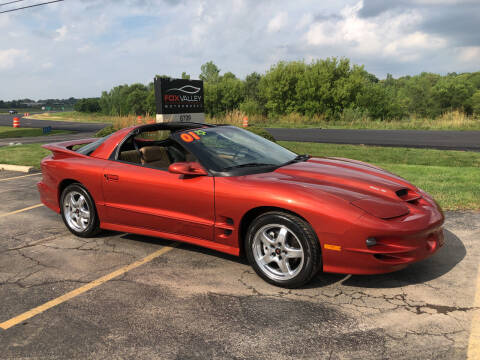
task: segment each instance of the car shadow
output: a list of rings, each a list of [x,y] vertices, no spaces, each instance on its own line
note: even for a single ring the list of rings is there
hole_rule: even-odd
[[[445,245],[432,256],[419,262],[410,265],[406,268],[402,270],[390,273],[378,275],[356,275],[325,273],[320,273],[307,284],[301,287],[305,289],[319,288],[338,283],[345,286],[371,288],[394,288],[431,281],[449,272],[459,263],[463,260],[466,255],[466,249],[461,240],[454,234],[448,230],[444,230],[445,238]],[[246,257],[239,257],[223,253],[213,250],[185,243],[181,244],[182,249],[206,255],[224,259],[224,260],[241,264],[248,265]],[[164,246],[168,246],[173,241],[164,239],[132,234],[122,234],[120,238]]]
[[[454,234],[448,230],[444,230],[445,238],[445,243],[443,247],[438,250],[436,254],[426,259],[410,265],[404,269],[390,273],[378,275],[351,275],[321,274],[313,281],[305,286],[309,288],[316,287],[321,287],[333,282],[337,278],[340,283],[345,286],[369,288],[395,288],[409,285],[425,283],[440,277],[449,272],[459,263],[463,260],[466,255],[466,248],[460,239]],[[326,279],[321,279],[326,275]]]

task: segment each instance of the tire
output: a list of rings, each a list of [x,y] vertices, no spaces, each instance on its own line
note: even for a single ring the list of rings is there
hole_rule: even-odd
[[[98,215],[92,198],[86,189],[78,183],[74,183],[67,186],[62,192],[60,200],[60,206],[62,218],[69,231],[76,235],[76,236],[86,238],[95,236],[100,232]]]
[[[288,288],[297,288],[309,282],[317,273],[321,269],[322,263],[320,246],[316,234],[308,223],[299,217],[288,213],[275,211],[262,214],[252,221],[247,232],[245,249],[249,263],[258,275],[266,281],[276,286]]]

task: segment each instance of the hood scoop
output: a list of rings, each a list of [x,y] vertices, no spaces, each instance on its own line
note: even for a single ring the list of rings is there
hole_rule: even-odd
[[[407,188],[403,188],[403,189],[398,190],[395,192],[398,197],[404,201],[410,203],[415,204],[417,200],[419,200],[422,196],[416,192],[412,190]]]

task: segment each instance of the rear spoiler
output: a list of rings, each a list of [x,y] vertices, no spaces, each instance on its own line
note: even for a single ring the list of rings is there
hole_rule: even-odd
[[[84,157],[86,156],[71,149],[76,145],[83,145],[91,143],[98,140],[100,138],[89,138],[87,139],[83,139],[67,141],[42,145],[42,148],[48,149],[48,150],[52,151],[53,155],[56,156],[60,155],[67,156],[73,156]]]

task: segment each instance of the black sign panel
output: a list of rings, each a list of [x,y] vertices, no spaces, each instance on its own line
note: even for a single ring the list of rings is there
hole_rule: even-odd
[[[196,113],[204,113],[204,100],[203,81],[199,80],[171,79],[169,78],[155,78],[154,82],[155,90],[157,114],[173,114]]]

